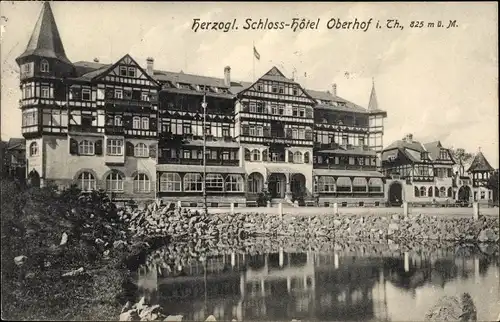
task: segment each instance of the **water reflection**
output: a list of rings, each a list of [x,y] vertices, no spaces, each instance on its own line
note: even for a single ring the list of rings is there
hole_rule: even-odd
[[[140,295],[146,295],[148,301],[162,305],[169,314],[182,314],[185,320],[203,321],[211,314],[219,320],[312,320],[422,320],[426,311],[442,295],[456,295],[460,292],[470,291],[477,307],[479,320],[494,319],[498,313],[492,309],[500,302],[498,282],[499,269],[498,258],[474,255],[460,256],[443,252],[432,256],[402,254],[398,257],[372,257],[368,254],[361,256],[344,255],[340,252],[290,251],[279,248],[279,252],[262,254],[231,253],[199,259],[194,256],[180,264],[172,253],[166,252],[163,259],[152,261],[138,270],[138,284]]]

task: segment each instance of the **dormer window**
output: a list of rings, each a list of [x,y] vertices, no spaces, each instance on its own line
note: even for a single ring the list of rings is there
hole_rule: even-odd
[[[444,160],[448,159],[448,152],[445,150],[440,150],[440,159]]]
[[[40,67],[40,71],[43,72],[49,72],[49,65],[48,61],[44,59],[44,60],[41,61]]]
[[[292,92],[294,96],[298,95],[298,90],[295,88],[293,88]]]
[[[428,160],[429,158],[428,153],[427,151],[423,151],[422,153],[421,151],[421,159],[424,160]]]
[[[127,67],[125,66],[120,66],[120,76],[127,76]]]
[[[183,89],[190,89],[190,88],[189,84],[186,84],[178,83],[178,88]]]
[[[86,101],[90,101],[91,99],[91,93],[90,89],[82,89],[82,100]]]
[[[129,67],[128,70],[128,76],[131,77],[136,77],[136,68],[134,67]]]

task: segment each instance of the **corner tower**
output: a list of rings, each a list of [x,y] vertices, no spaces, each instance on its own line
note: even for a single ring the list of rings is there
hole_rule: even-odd
[[[378,102],[375,89],[375,83],[373,78],[372,80],[372,88],[369,102],[368,107],[369,116],[369,120],[368,139],[370,148],[376,152],[377,158],[377,168],[380,169],[381,165],[381,155],[383,148],[384,119],[387,117],[387,112],[380,109],[378,105]]]

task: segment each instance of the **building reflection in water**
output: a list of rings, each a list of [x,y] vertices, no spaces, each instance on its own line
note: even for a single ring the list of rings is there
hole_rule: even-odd
[[[442,287],[448,281],[459,277],[467,278],[473,273],[477,281],[490,263],[487,259],[484,266],[478,258],[454,258],[449,256],[440,258],[428,258],[421,256],[410,257],[408,253],[402,254],[401,258],[363,257],[341,255],[337,253],[317,253],[310,251],[299,253],[287,251],[281,248],[278,253],[255,255],[233,253],[226,255],[210,257],[203,261],[192,260],[190,264],[173,268],[165,263],[160,263],[139,269],[138,285],[141,295],[145,295],[148,301],[162,305],[169,314],[182,314],[185,320],[204,321],[209,315],[213,315],[219,320],[289,320],[293,319],[318,320],[389,320],[387,309],[387,283],[415,294],[415,290],[427,283]]]

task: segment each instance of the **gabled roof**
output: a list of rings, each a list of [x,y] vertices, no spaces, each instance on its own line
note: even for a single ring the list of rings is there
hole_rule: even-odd
[[[440,157],[440,153],[442,146],[440,142],[441,141],[433,141],[435,142],[425,143],[424,145],[425,149],[429,152],[429,156],[430,156],[432,160],[436,160]]]
[[[355,112],[364,113],[368,113],[367,109],[364,108],[339,96],[334,96],[328,91],[321,91],[306,89],[306,91],[313,99],[322,101],[322,103],[317,104],[315,108],[336,110],[337,111]]]
[[[484,171],[494,171],[493,167],[492,167],[486,159],[481,151],[479,151],[474,158],[467,172]]]
[[[30,39],[24,53],[19,56],[16,60],[19,64],[19,59],[29,56],[34,55],[47,58],[54,58],[71,65],[71,63],[66,56],[65,52],[58,30],[50,4],[46,0],[43,4],[42,10],[36,23]]]
[[[154,70],[154,78],[161,82],[171,82],[175,84],[178,83],[183,83],[193,85],[197,85],[215,87],[224,88],[228,88],[225,84],[223,79],[212,77],[201,76],[192,74],[170,72],[166,71],[162,71]]]
[[[405,140],[397,140],[392,143],[384,149],[384,151],[393,149],[398,148],[403,151],[406,149],[410,149],[415,151],[420,152],[426,151],[425,147],[419,142],[417,141],[411,140],[413,141],[409,142]]]
[[[7,149],[9,150],[19,148],[24,149],[25,147],[26,140],[23,138],[10,138],[7,144]]]

